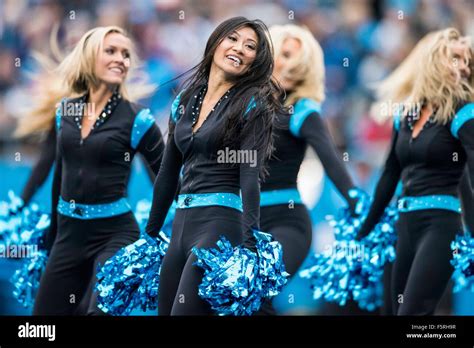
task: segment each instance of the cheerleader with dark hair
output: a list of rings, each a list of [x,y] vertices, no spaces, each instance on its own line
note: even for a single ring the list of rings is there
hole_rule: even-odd
[[[160,274],[160,283],[158,295],[158,310],[160,315],[202,315],[215,313],[210,305],[198,295],[198,288],[203,279],[203,270],[194,263],[198,260],[192,249],[214,247],[222,235],[234,246],[252,239],[252,230],[259,229],[260,211],[259,202],[260,198],[259,179],[263,172],[263,162],[271,150],[273,114],[281,107],[276,97],[278,90],[271,80],[273,65],[272,48],[263,22],[237,17],[225,21],[217,27],[208,40],[203,59],[182,91],[174,101],[170,121],[170,132],[161,168],[155,184],[151,214],[146,230],[152,236],[159,232],[178,186],[179,175],[182,168],[181,184],[169,248],[164,258]]]

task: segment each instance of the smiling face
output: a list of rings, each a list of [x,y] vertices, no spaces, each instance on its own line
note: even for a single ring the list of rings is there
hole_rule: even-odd
[[[470,60],[472,59],[471,54],[468,43],[463,40],[459,40],[451,44],[450,48],[451,52],[452,68],[456,74],[464,81],[468,81],[472,73],[470,67]]]
[[[257,36],[254,30],[248,27],[243,27],[233,31],[226,36],[217,47],[214,54],[212,63],[213,67],[222,70],[227,75],[234,76],[238,76],[243,74],[247,71],[254,61],[256,56],[258,41]]]
[[[291,60],[298,55],[300,50],[302,46],[300,41],[294,38],[289,37],[283,41],[280,53],[276,58],[273,73],[274,78],[278,81],[283,89],[287,91],[294,89],[298,81],[292,78],[291,74],[288,70]]]
[[[119,33],[110,33],[105,36],[102,47],[102,50],[98,53],[95,65],[95,75],[101,82],[110,85],[119,85],[123,83],[127,75],[130,64],[130,60],[131,40]]]

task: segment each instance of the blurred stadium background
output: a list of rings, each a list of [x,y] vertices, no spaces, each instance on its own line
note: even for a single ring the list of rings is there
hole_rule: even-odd
[[[319,0],[95,0],[0,0],[0,200],[6,200],[8,189],[20,193],[37,158],[39,146],[35,140],[18,140],[12,137],[17,121],[31,105],[31,98],[36,89],[28,74],[37,71],[38,67],[31,55],[34,50],[49,54],[49,39],[54,23],[60,24],[59,41],[62,48],[70,48],[86,31],[95,26],[118,25],[132,33],[147,74],[153,82],[161,84],[175,77],[198,62],[210,33],[221,20],[238,15],[262,19],[267,25],[293,23],[307,26],[321,44],[325,54],[327,98],[323,106],[323,113],[338,147],[349,155],[348,165],[356,182],[371,194],[383,162],[391,130],[391,121],[369,116],[369,108],[373,97],[369,84],[382,78],[400,63],[420,37],[429,31],[453,25],[466,35],[474,35],[474,1],[470,0]],[[304,162],[299,184],[305,201],[310,209],[314,225],[314,251],[320,250],[333,239],[324,217],[335,212],[342,202],[315,155],[311,151]],[[306,281],[296,278],[276,300],[275,304],[281,314],[367,314],[352,304],[342,307],[313,300]],[[31,309],[22,308],[13,300],[8,280],[19,263],[18,259],[0,259],[0,315],[16,315],[29,314]],[[174,82],[163,85],[151,98],[141,102],[151,108],[162,131],[166,131],[170,103],[178,83]],[[474,315],[474,294],[468,293],[452,294],[448,289],[438,314]],[[134,166],[129,199],[134,203],[140,198],[151,198],[151,185],[139,160]],[[48,210],[50,201],[51,175],[34,199]],[[14,160],[17,152],[23,153],[20,161]],[[288,298],[293,295],[294,303],[289,304]]]

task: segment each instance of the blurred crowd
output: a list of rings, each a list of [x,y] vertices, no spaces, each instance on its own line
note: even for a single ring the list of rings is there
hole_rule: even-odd
[[[42,86],[34,86],[30,77],[38,69],[31,52],[50,53],[50,36],[55,25],[59,25],[59,46],[66,51],[89,29],[96,26],[115,25],[122,26],[132,34],[143,62],[143,68],[153,82],[160,86],[156,94],[142,102],[152,109],[160,126],[165,128],[170,103],[180,80],[168,82],[198,62],[210,33],[221,20],[238,15],[262,19],[267,25],[293,23],[307,26],[320,43],[325,53],[327,98],[323,106],[323,112],[338,146],[349,153],[352,166],[357,165],[361,180],[383,161],[384,151],[391,129],[390,122],[369,114],[373,83],[387,75],[407,54],[419,38],[428,31],[454,26],[466,35],[474,35],[474,1],[468,0],[219,0],[0,0],[0,154],[5,145],[15,140],[11,136],[17,120],[30,105],[34,92]]]

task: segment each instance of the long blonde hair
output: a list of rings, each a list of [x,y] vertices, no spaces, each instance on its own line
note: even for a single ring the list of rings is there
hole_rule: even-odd
[[[286,106],[294,104],[298,99],[305,98],[311,98],[321,103],[325,98],[325,73],[323,52],[319,44],[311,33],[307,28],[291,24],[285,25],[277,25],[273,26],[269,29],[272,40],[274,44],[275,57],[279,57],[284,41],[289,38],[293,38],[297,40],[301,43],[301,49],[297,55],[289,62],[289,66],[286,70],[286,74],[291,75],[291,78],[297,81],[296,87],[292,93],[288,95],[285,101]]]
[[[376,108],[389,103],[393,105],[389,112],[391,117],[398,105],[404,107],[405,114],[414,108],[420,108],[424,103],[428,102],[432,104],[435,111],[434,120],[441,124],[446,124],[454,115],[457,106],[462,102],[472,100],[474,83],[474,77],[472,73],[467,81],[462,80],[459,72],[448,68],[453,63],[451,55],[451,44],[458,42],[470,46],[469,38],[461,37],[459,32],[453,27],[430,33],[423,37],[407,57],[396,70],[379,84],[377,92],[378,101]],[[472,48],[469,49],[468,57],[462,57],[469,60],[472,67]]]
[[[24,137],[32,135],[42,135],[52,129],[54,122],[55,109],[58,101],[68,96],[67,91],[64,87],[64,81],[54,71],[65,56],[60,49],[58,43],[57,36],[59,29],[59,25],[54,25],[53,29],[50,36],[50,44],[51,56],[36,51],[32,53],[33,59],[38,63],[39,71],[35,73],[28,74],[29,77],[35,90],[41,89],[39,93],[33,93],[32,100],[33,107],[20,117],[14,133],[14,137]]]
[[[86,93],[90,88],[97,86],[100,82],[95,74],[95,63],[97,55],[101,52],[105,37],[111,33],[118,33],[128,38],[128,34],[121,28],[116,26],[97,27],[84,34],[71,52],[63,59],[58,57],[57,41],[52,40],[51,46],[56,59],[52,60],[37,54],[36,58],[43,70],[35,79],[43,88],[35,103],[35,107],[26,116],[21,118],[15,134],[17,136],[24,136],[48,130],[53,126],[55,111],[58,103],[65,97],[74,97]],[[126,82],[122,83],[119,87],[119,91],[123,98],[132,101],[148,96],[155,90],[157,86],[146,83],[146,77],[138,68],[140,64],[133,42],[130,51],[130,66]],[[58,65],[58,60],[62,60]]]

